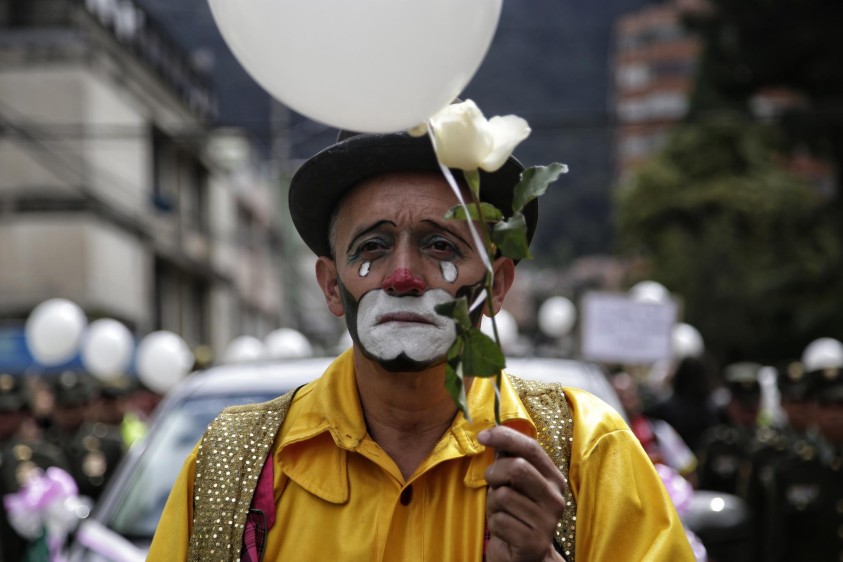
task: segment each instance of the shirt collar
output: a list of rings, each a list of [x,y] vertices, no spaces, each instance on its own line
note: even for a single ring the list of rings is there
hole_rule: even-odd
[[[276,452],[276,462],[286,476],[308,491],[329,502],[345,503],[349,496],[346,456],[357,450],[367,433],[356,385],[353,358],[353,349],[349,349],[337,358],[320,378],[299,391],[284,423],[285,431]],[[473,456],[464,479],[466,486],[473,487],[485,486],[484,472],[494,455],[477,441],[476,433],[494,426],[494,378],[475,378],[467,395],[467,401],[473,420],[469,422],[460,414],[456,416],[449,430],[443,437],[446,447],[456,451],[456,456]],[[501,419],[503,424],[510,426],[532,437],[536,437],[536,428],[508,379],[504,375],[501,390]]]

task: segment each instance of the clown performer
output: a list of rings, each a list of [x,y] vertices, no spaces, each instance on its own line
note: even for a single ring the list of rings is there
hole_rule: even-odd
[[[523,380],[500,369],[490,377],[487,361],[492,354],[475,339],[482,312],[497,313],[514,280],[517,259],[507,256],[506,238],[490,238],[486,222],[497,222],[495,237],[518,221],[526,226],[525,250],[538,221],[538,199],[515,189],[520,179],[543,175],[543,170],[526,170],[510,153],[529,130],[521,118],[486,120],[472,102],[453,104],[432,118],[429,136],[341,132],[337,142],[310,158],[295,174],[290,187],[290,209],[297,231],[316,256],[315,275],[330,312],[345,319],[353,344],[315,381],[268,403],[229,408],[216,419],[187,459],[167,503],[151,547],[149,560],[229,560],[497,562],[560,561],[695,561],[681,522],[657,471],[622,418],[603,402],[582,390]],[[474,214],[459,203],[477,198],[501,211],[500,217],[488,206],[474,205]],[[460,170],[467,179],[451,185]]]

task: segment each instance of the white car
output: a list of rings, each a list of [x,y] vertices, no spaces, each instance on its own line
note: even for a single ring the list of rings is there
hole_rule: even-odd
[[[195,373],[170,392],[158,408],[149,432],[145,439],[131,449],[122,462],[90,517],[80,525],[69,554],[70,562],[124,562],[144,560],[169,493],[184,461],[208,425],[225,406],[266,401],[317,378],[331,362],[331,358],[304,359],[220,365]],[[555,382],[589,391],[622,413],[622,407],[603,370],[596,365],[579,361],[547,358],[512,358],[507,360],[509,372],[524,378]]]

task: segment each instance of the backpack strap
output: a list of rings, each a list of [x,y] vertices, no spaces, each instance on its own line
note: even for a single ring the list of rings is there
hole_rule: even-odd
[[[567,562],[575,562],[576,514],[577,506],[568,478],[573,434],[573,420],[563,387],[558,384],[524,380],[507,373],[509,379],[537,428],[537,439],[539,443],[560,471],[564,479],[569,485],[563,492],[565,506],[562,517],[558,523],[554,539],[554,545]]]
[[[268,454],[290,405],[294,391],[268,402],[228,407],[210,425],[204,435],[197,452],[194,483],[194,514],[192,531],[189,544],[188,561],[213,561],[240,562],[244,529],[258,481]]]

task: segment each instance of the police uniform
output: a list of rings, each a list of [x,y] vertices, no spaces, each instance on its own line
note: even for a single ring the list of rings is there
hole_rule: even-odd
[[[78,485],[80,494],[96,500],[100,495],[124,453],[124,447],[119,428],[102,423],[84,420],[77,427],[54,425],[47,434],[50,440],[62,449],[70,465],[70,473]],[[88,376],[66,370],[53,381],[53,386],[56,408],[86,408],[98,390],[95,380]]]
[[[843,441],[839,437],[840,427],[836,428],[837,436],[827,430],[823,431],[820,423],[821,433],[814,443],[806,442],[800,447],[792,448],[793,454],[774,467],[768,493],[770,504],[770,519],[767,533],[768,543],[767,559],[775,561],[796,560],[823,562],[843,562]],[[843,408],[843,366],[825,368],[808,374],[819,413],[824,408]],[[840,424],[839,417],[832,423]]]
[[[799,457],[807,451],[815,449],[817,444],[817,435],[805,427],[790,424],[790,420],[779,426],[765,426],[758,429],[755,440],[750,444],[749,457],[749,473],[743,494],[753,514],[755,545],[755,560],[760,562],[768,560],[767,546],[771,540],[767,535],[770,513],[770,504],[767,492],[772,483],[773,473],[777,465],[786,460]],[[803,365],[797,361],[792,361],[777,368],[777,387],[783,404],[810,401],[809,380]]]
[[[755,424],[741,425],[733,418],[711,428],[703,436],[699,459],[699,488],[738,495],[742,495],[750,468],[749,459],[749,451],[758,437],[758,428]],[[727,366],[724,373],[724,381],[730,393],[730,400],[738,408],[748,408],[757,410],[760,399],[760,385],[757,377],[761,366],[754,363],[739,363]]]
[[[0,497],[15,493],[41,470],[54,466],[68,470],[68,465],[61,451],[56,447],[41,441],[34,441],[22,438],[16,429],[13,433],[0,436]],[[26,390],[20,380],[7,373],[0,373],[0,415],[11,417],[17,415],[21,416],[17,421],[9,422],[9,428],[22,422],[28,414],[29,403]],[[16,533],[9,523],[5,509],[0,509],[0,562],[16,562],[23,560],[29,545],[28,541]]]

